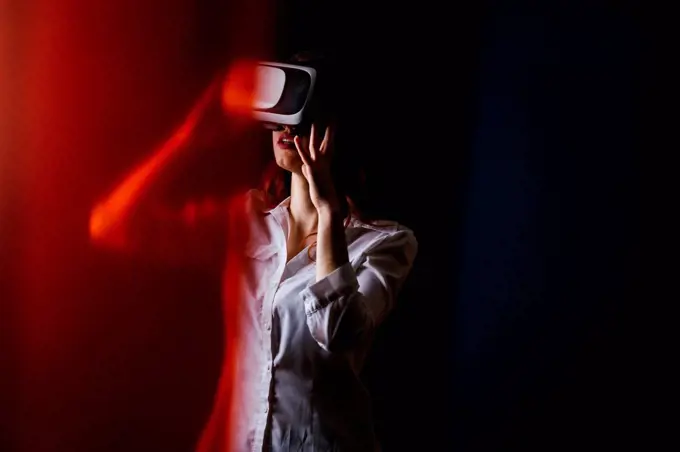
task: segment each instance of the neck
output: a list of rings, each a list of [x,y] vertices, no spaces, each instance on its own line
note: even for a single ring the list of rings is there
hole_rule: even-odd
[[[290,211],[294,225],[305,233],[310,233],[316,231],[318,219],[318,212],[311,200],[308,182],[302,174],[293,173],[291,179],[291,188]]]

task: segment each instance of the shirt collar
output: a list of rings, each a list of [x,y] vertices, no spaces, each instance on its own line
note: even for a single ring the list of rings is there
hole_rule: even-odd
[[[264,213],[271,213],[275,210],[286,207],[289,207],[290,203],[290,196],[287,197],[276,206],[268,209],[264,209]]]
[[[279,212],[283,211],[290,206],[291,197],[289,196],[286,198],[277,205],[271,208],[265,209],[262,211],[266,214],[272,214],[276,216]],[[352,215],[348,223],[348,227],[357,227],[358,223],[357,219]],[[281,223],[283,218],[277,217]]]

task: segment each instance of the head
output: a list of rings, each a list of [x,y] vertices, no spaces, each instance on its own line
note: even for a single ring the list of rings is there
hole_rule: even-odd
[[[334,138],[332,170],[336,189],[346,203],[346,211],[360,217],[354,200],[359,196],[363,175],[356,149],[342,147],[342,136],[340,103],[334,94],[341,92],[337,87],[337,73],[331,61],[319,54],[308,52],[303,52],[295,55],[288,61],[292,64],[299,64],[315,68],[319,74],[319,82],[316,88],[317,104],[314,109],[314,120],[317,136],[317,143],[320,143],[327,125],[332,125]],[[302,163],[292,139],[298,134],[304,141],[309,139],[309,124],[301,127],[283,127],[272,132],[272,140],[274,160],[269,166],[264,178],[264,190],[271,206],[278,204],[290,194],[290,182],[291,174],[301,172]]]
[[[327,125],[337,126],[337,104],[333,96],[338,90],[335,85],[335,72],[330,60],[319,53],[305,52],[299,52],[287,61],[291,63],[315,68],[319,74],[314,96],[315,102],[313,115],[302,124],[298,126],[281,126],[272,132],[272,142],[275,160],[279,167],[291,173],[297,173],[301,171],[302,163],[293,140],[295,136],[299,136],[303,141],[309,140],[311,122],[315,123],[318,141],[319,144]]]

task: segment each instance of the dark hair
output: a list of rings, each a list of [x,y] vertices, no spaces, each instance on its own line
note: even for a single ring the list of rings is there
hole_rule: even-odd
[[[338,122],[340,110],[340,98],[341,88],[339,85],[339,68],[337,67],[333,58],[322,53],[313,51],[303,51],[295,54],[287,60],[291,64],[297,64],[313,68],[317,71],[318,75],[313,97],[314,104],[312,109],[315,121],[321,123]]]
[[[343,137],[340,98],[339,72],[335,60],[319,52],[311,51],[305,51],[297,53],[288,59],[289,63],[312,67],[318,71],[319,77],[318,91],[319,107],[324,119],[331,120],[335,129],[334,142],[335,150],[333,157],[332,171],[334,184],[341,201],[344,214],[366,221],[371,220],[360,208],[360,199],[362,192],[365,176],[357,150],[350,146],[342,146]],[[291,174],[281,168],[272,160],[266,168],[262,182],[262,186],[269,208],[277,205],[290,195],[290,186]]]

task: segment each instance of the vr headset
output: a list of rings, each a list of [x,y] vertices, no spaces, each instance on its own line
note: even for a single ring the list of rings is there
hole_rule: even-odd
[[[286,126],[301,133],[308,131],[313,121],[323,120],[320,107],[319,82],[318,72],[315,68],[299,65],[275,62],[259,62],[255,69],[255,87],[252,108],[252,117],[263,124],[267,128],[273,130],[282,130]]]

